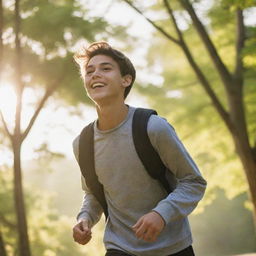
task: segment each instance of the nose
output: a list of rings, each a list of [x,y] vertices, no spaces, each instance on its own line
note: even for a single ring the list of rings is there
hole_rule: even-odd
[[[101,77],[100,71],[98,69],[94,69],[96,70],[92,73],[92,79],[96,78]]]

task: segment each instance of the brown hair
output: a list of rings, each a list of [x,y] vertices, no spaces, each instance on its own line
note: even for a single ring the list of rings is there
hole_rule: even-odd
[[[131,75],[132,79],[131,84],[127,87],[125,88],[124,97],[125,98],[126,98],[130,91],[136,77],[136,71],[131,61],[121,52],[111,47],[108,43],[104,42],[95,42],[90,45],[86,48],[83,48],[82,51],[74,55],[74,60],[78,63],[80,67],[80,71],[83,78],[84,79],[85,72],[85,68],[91,58],[97,55],[105,55],[110,57],[115,61],[116,61],[119,67],[122,76],[129,75]]]

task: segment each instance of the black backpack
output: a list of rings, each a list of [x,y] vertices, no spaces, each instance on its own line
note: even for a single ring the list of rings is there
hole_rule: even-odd
[[[175,188],[177,183],[176,179],[172,173],[162,162],[158,154],[153,147],[148,136],[147,129],[148,120],[152,114],[157,115],[157,111],[149,109],[136,108],[133,118],[132,127],[133,139],[136,150],[139,157],[148,173],[151,177],[158,180],[162,185],[169,195]],[[94,148],[94,123],[92,122],[83,129],[80,135],[79,142],[79,164],[81,172],[85,179],[86,184],[98,201],[102,207],[104,211],[106,218],[108,217],[108,209],[104,193],[103,185],[99,182],[95,171]]]

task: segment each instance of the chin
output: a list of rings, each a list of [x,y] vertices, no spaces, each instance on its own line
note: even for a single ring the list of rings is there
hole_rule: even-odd
[[[89,96],[90,98],[94,103],[99,104],[103,103],[107,101],[109,101],[110,97],[106,95],[93,95]]]

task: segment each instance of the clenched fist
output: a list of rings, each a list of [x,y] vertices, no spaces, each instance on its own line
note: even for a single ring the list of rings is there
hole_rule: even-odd
[[[89,222],[86,220],[82,220],[73,227],[73,235],[74,241],[82,245],[84,245],[88,243],[91,240],[92,236],[91,228]]]

